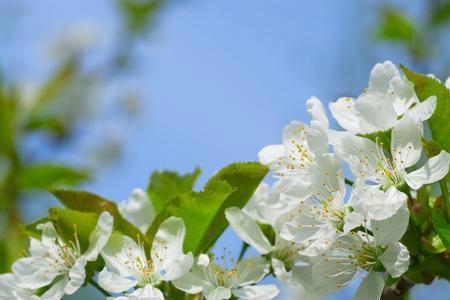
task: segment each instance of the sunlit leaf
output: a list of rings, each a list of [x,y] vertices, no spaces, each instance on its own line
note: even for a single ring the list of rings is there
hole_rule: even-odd
[[[179,175],[178,173],[169,171],[153,172],[150,179],[150,182],[147,189],[148,194],[157,213],[158,213],[164,208],[168,201],[177,195],[192,191],[194,185],[196,180],[199,176],[201,172],[200,168],[196,168],[192,173],[188,173],[184,175]]]

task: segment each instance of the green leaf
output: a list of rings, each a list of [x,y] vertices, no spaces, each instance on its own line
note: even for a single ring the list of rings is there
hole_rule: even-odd
[[[32,223],[27,224],[22,227],[23,232],[28,236],[35,238],[40,239],[41,235],[41,231],[37,229],[37,225],[40,224],[46,223],[51,221],[48,217],[44,217]]]
[[[386,8],[382,11],[381,22],[377,31],[377,36],[379,39],[393,41],[409,41],[413,39],[415,32],[414,25],[403,13],[392,8]]]
[[[53,222],[58,233],[63,240],[67,243],[76,243],[75,234],[81,246],[82,252],[86,251],[89,246],[89,239],[92,232],[95,228],[98,220],[99,214],[94,212],[83,212],[70,209],[56,208],[49,208],[49,219]]]
[[[116,204],[112,201],[103,198],[95,194],[84,191],[63,190],[59,189],[53,189],[49,191],[65,206],[70,209],[82,212],[90,212],[98,214],[104,211],[108,211],[114,218],[114,229],[134,239],[139,239],[145,242],[146,240],[144,235],[132,224],[127,221],[120,213]]]
[[[162,212],[156,217],[147,233],[147,239],[152,240],[160,225],[164,220],[171,216],[181,217],[185,221],[186,229],[186,236],[184,244],[185,251],[191,251],[197,255],[204,249],[201,245],[202,238],[207,235],[212,234],[210,231],[216,215],[227,198],[233,191],[231,187],[224,183],[221,190],[212,191],[192,192],[177,196],[170,201]]]
[[[157,216],[147,233],[147,238],[151,240],[156,232],[161,222],[170,216],[178,216],[184,219],[186,226],[185,251],[191,251],[195,254],[209,251],[222,233],[228,225],[224,213],[226,208],[234,206],[242,208],[250,198],[268,171],[267,167],[263,166],[258,163],[236,163],[228,166],[219,171],[216,175],[209,180],[203,192],[191,192],[179,195],[169,201],[165,207]]]
[[[235,207],[242,208],[249,200],[269,170],[267,167],[255,162],[246,162],[242,163],[234,163],[222,169],[209,180],[205,186],[205,190],[213,190],[224,181],[235,190],[225,201],[216,215],[214,219],[210,234],[206,235],[202,241],[201,245],[203,250],[209,250],[222,233],[228,227],[228,222],[226,221],[224,212],[227,207]]]
[[[23,167],[17,179],[17,183],[20,188],[26,189],[49,188],[60,186],[70,186],[75,185],[87,180],[89,178],[87,172],[82,170],[77,170],[68,166],[51,164],[36,164]]]
[[[434,228],[436,232],[439,236],[442,242],[448,251],[449,249],[450,251],[450,224],[445,221],[444,217],[440,211],[436,209],[432,212],[432,219]]]
[[[443,150],[450,152],[450,139],[448,138],[450,135],[450,124],[449,120],[450,112],[450,92],[444,84],[426,75],[413,72],[406,68],[405,66],[401,65],[403,71],[409,80],[413,82],[415,91],[420,101],[424,101],[431,96],[435,95],[437,98],[437,106],[435,111],[431,118],[428,121],[433,139],[438,143]]]
[[[188,192],[192,191],[194,185],[196,180],[201,173],[201,169],[197,168],[192,173],[188,173],[184,175],[179,175],[178,173],[169,171],[155,172],[152,173],[148,187],[147,192],[155,210],[158,213],[165,207],[169,200],[178,195]]]

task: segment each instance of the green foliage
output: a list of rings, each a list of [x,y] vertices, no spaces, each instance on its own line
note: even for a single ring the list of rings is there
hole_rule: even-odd
[[[146,30],[149,25],[153,20],[156,14],[162,5],[164,1],[162,0],[118,0],[118,4],[120,9],[123,14],[127,24],[128,30],[134,33],[138,33]]]
[[[22,168],[17,178],[17,184],[21,189],[50,188],[60,186],[70,186],[75,185],[87,180],[89,177],[87,171],[77,170],[68,166],[52,164],[51,163],[43,164],[39,164],[29,165]]]
[[[160,172],[156,171],[152,173],[148,187],[147,192],[155,210],[158,213],[165,207],[169,200],[178,195],[188,192],[192,191],[194,185],[196,180],[201,173],[201,169],[197,168],[192,173],[188,173],[184,175],[179,175],[178,173],[169,171],[162,171]]]
[[[395,41],[399,40],[402,41],[411,41],[414,36],[415,30],[413,22],[411,21],[405,16],[400,12],[392,8],[386,7],[382,12],[379,27],[377,30],[377,37],[380,39]]]
[[[450,139],[448,138],[450,135],[450,124],[449,120],[450,112],[450,92],[444,84],[426,75],[413,72],[401,64],[402,70],[410,81],[414,83],[414,89],[420,101],[424,101],[429,97],[435,95],[437,98],[437,106],[435,111],[431,118],[428,121],[433,139],[440,145],[440,147],[450,153]]]
[[[441,212],[439,210],[435,209],[432,214],[432,219],[435,231],[437,233],[446,249],[450,251],[450,225],[445,219]]]
[[[56,208],[51,208],[49,211],[49,219],[53,222],[58,233],[63,240],[67,243],[76,243],[75,235],[79,242],[82,252],[85,252],[89,246],[89,239],[92,232],[95,228],[97,223],[99,214],[92,212],[84,212],[70,209]]]
[[[224,214],[225,209],[232,206],[243,207],[253,194],[255,190],[268,171],[267,167],[261,165],[257,163],[236,163],[225,167],[209,180],[202,192],[190,192],[178,195],[170,200],[162,211],[158,214],[145,236],[151,241],[162,221],[171,216],[178,216],[184,219],[186,227],[185,251],[191,251],[195,254],[208,251],[211,249],[217,239],[228,226]]]
[[[28,236],[38,239],[40,239],[41,235],[41,231],[37,229],[38,224],[42,224],[51,221],[48,217],[44,217],[32,223],[27,224],[23,226],[23,232]]]
[[[127,221],[120,213],[115,202],[113,202],[95,194],[83,191],[53,189],[51,192],[63,205],[70,209],[82,212],[87,212],[99,214],[104,211],[108,211],[114,218],[114,228],[118,231],[135,239],[139,239],[145,242],[145,238],[141,232],[132,224]]]

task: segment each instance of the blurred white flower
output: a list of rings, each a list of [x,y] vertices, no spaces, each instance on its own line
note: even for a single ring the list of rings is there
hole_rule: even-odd
[[[156,215],[156,213],[150,200],[146,192],[141,189],[134,189],[129,199],[120,203],[119,204],[119,211],[129,222],[138,227],[141,232],[145,233],[150,225],[151,225]]]

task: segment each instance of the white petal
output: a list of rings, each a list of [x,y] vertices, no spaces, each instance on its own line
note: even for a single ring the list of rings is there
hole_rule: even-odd
[[[142,288],[140,288],[131,293],[129,298],[132,300],[164,300],[164,296],[162,292],[157,288],[155,288],[150,285],[147,285]]]
[[[268,166],[272,169],[273,168],[277,168],[278,163],[285,155],[285,151],[284,146],[280,144],[281,145],[269,145],[260,150],[258,154],[258,157],[261,164]]]
[[[335,102],[329,102],[329,108],[333,116],[341,127],[351,132],[360,132],[361,129],[359,123],[359,119],[354,108],[355,103],[353,98],[345,97],[339,99]]]
[[[30,242],[29,249],[30,256],[42,256],[46,254],[47,252],[47,250],[40,240],[34,238],[30,238]]]
[[[184,255],[183,252],[183,246],[185,235],[185,227],[183,219],[175,217],[171,217],[162,222],[155,236],[152,247],[151,253],[152,261],[156,263],[155,269],[160,271],[162,276],[163,280],[173,280],[179,278],[188,272],[193,263],[193,257],[191,253]]]
[[[391,153],[393,156],[394,161],[396,165],[401,167],[401,169],[405,169],[415,164],[419,161],[421,154],[422,149],[421,142],[422,132],[421,128],[417,124],[417,123],[407,116],[404,116],[394,127],[392,131],[391,144]]]
[[[359,287],[356,293],[355,300],[380,300],[385,284],[382,276],[374,271],[368,273],[367,277],[364,278]]]
[[[311,115],[312,117],[311,126],[318,127],[325,129],[329,128],[329,123],[323,106],[320,100],[316,97],[312,97],[306,101],[307,109],[307,110]]]
[[[440,180],[446,176],[448,172],[449,168],[450,160],[450,154],[443,150],[436,156],[432,157],[419,169],[410,173],[406,176],[405,180],[409,186],[413,189],[417,190],[424,184],[428,184],[436,182]]]
[[[98,255],[107,242],[111,234],[113,227],[113,217],[107,212],[103,212],[99,217],[97,224],[94,230],[91,234],[89,240],[89,247],[84,255],[88,261],[94,261],[97,259]]]
[[[359,178],[375,180],[376,181],[379,177],[375,171],[379,166],[380,159],[378,154],[380,150],[374,142],[367,138],[347,135],[341,139],[339,144],[335,145],[334,149],[337,156],[349,163],[351,169],[354,175]]]
[[[272,250],[272,246],[256,222],[238,208],[236,207],[232,207],[225,210],[225,214],[226,218],[236,234],[240,237],[239,238],[254,248],[261,254],[266,254]]]
[[[269,201],[270,189],[269,185],[267,183],[261,182],[257,188],[252,196],[242,210],[253,219],[261,223],[266,223],[266,221],[260,212],[260,207]]]
[[[65,293],[70,295],[77,291],[84,283],[86,276],[85,265],[86,267],[87,262],[86,258],[82,256],[82,257],[78,258],[75,263],[72,267],[69,272],[69,279],[70,279],[64,290]]]
[[[361,128],[361,133],[368,133],[387,130],[393,127],[397,120],[397,115],[393,105],[393,99],[388,95],[380,93],[364,93],[355,102],[355,109],[359,118],[359,124]]]
[[[384,93],[388,91],[390,81],[395,77],[399,77],[400,73],[394,64],[390,61],[386,61],[383,63],[379,63],[374,66],[371,71],[369,79],[369,89],[372,91],[376,91]]]
[[[392,93],[395,99],[394,102],[394,108],[398,116],[400,116],[404,114],[410,110],[410,108],[415,106],[420,103],[415,94],[414,87],[413,83],[409,81],[406,77],[396,77],[391,79],[387,93]]]
[[[299,284],[300,282],[299,273],[301,272],[297,266],[293,266],[290,271],[287,270],[285,265],[284,262],[278,259],[272,257],[272,259],[271,259],[273,271],[277,279],[289,286],[295,286]]]
[[[310,127],[307,131],[307,140],[308,146],[311,152],[318,156],[322,154],[327,152],[328,148],[328,136],[326,131],[320,127]]]
[[[275,285],[271,284],[269,285],[246,286],[235,290],[233,290],[233,294],[237,297],[241,299],[252,300],[267,300],[275,298],[279,293],[278,289]]]
[[[127,291],[136,285],[138,281],[126,278],[125,278],[115,273],[108,271],[106,267],[98,274],[98,282],[101,287],[107,291],[114,293],[119,293]]]
[[[448,77],[445,83],[446,86],[449,90],[450,88],[450,77]]]
[[[263,278],[269,273],[270,269],[270,264],[265,258],[261,257],[249,257],[251,258],[246,258],[242,260],[236,265],[238,282],[239,286],[247,285],[259,282]]]
[[[431,96],[424,101],[417,104],[411,109],[408,112],[408,114],[413,120],[418,121],[424,121],[429,119],[433,114],[436,108],[437,104],[437,100],[436,96]]]
[[[231,296],[231,291],[229,288],[223,287],[217,287],[213,289],[210,292],[205,295],[205,298],[208,300],[218,300],[229,299]]]
[[[386,269],[387,271],[392,277],[397,278],[407,271],[409,267],[410,257],[408,250],[403,244],[399,243],[394,243],[388,245],[384,252],[379,258],[380,261]]]
[[[333,244],[338,236],[335,228],[330,224],[327,226],[322,226],[315,236],[311,239],[311,243],[307,245],[305,249],[300,251],[301,254],[309,257],[313,257],[323,253],[327,251]]]
[[[341,168],[342,162],[335,154],[325,154],[320,157],[317,157],[316,161],[311,165],[311,188],[316,197],[322,200],[332,202],[332,207],[338,207],[343,205],[343,201],[346,191],[344,177]]]
[[[155,217],[156,213],[148,196],[146,192],[141,189],[133,189],[131,196],[128,200],[123,202],[119,205],[119,209],[122,215],[129,221],[134,225],[139,228],[141,232],[145,233]]]
[[[348,283],[352,279],[354,275],[356,270],[351,266],[346,267],[339,263],[335,259],[327,260],[321,259],[314,263],[312,267],[312,278],[311,287],[304,285],[304,287],[314,291],[319,294],[326,294],[331,293],[339,289]]]
[[[13,273],[17,276],[18,280],[18,286],[23,288],[36,289],[49,285],[55,278],[58,274],[58,270],[54,270],[49,267],[49,262],[41,257],[37,256],[38,257],[27,257],[18,259],[12,266]]]
[[[409,218],[409,211],[405,202],[405,204],[402,207],[398,209],[396,213],[392,216],[384,220],[377,221],[373,219],[370,223],[370,227],[374,235],[377,244],[382,245],[387,245],[399,241],[405,233],[408,226]]]
[[[360,226],[363,222],[364,220],[364,216],[361,214],[357,212],[354,211],[349,213],[344,216],[344,226],[343,230],[345,234],[352,230],[353,229]]]
[[[132,239],[130,237],[121,235],[117,233],[113,233],[104,248],[102,249],[101,254],[103,258],[108,269],[115,273],[116,273],[125,278],[130,277],[139,278],[141,275],[141,273],[129,268],[127,263],[131,261],[138,261],[138,256],[140,260],[147,260],[146,254],[142,248]]]
[[[9,300],[9,299],[26,300],[30,300],[34,292],[30,289],[24,289],[17,286],[18,279],[14,274],[10,273],[0,274],[0,299]]]
[[[171,282],[177,287],[177,288],[187,293],[191,294],[195,294],[199,293],[203,291],[203,286],[206,285],[203,271],[201,266],[194,266],[189,272],[182,277]]]
[[[205,267],[206,266],[210,264],[210,259],[208,255],[204,254],[200,254],[198,258],[197,265]]]
[[[365,188],[359,195],[359,196],[364,207],[361,210],[361,207],[355,207],[356,210],[359,211],[365,215],[367,219],[374,220],[384,220],[394,215],[401,207],[406,206],[407,198],[406,194],[399,191],[394,187],[390,187],[386,193],[380,190],[376,190],[369,188]]]
[[[59,300],[63,297],[65,293],[64,291],[69,279],[65,276],[64,278],[58,281],[51,286],[42,296],[38,297],[38,299],[45,300]]]

